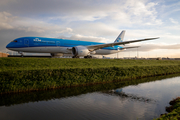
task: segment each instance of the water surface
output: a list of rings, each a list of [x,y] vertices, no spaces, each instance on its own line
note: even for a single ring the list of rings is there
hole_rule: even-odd
[[[74,120],[107,120],[111,119],[116,120],[122,119],[123,120],[145,120],[143,119],[150,120],[159,117],[160,114],[165,113],[165,107],[169,105],[169,101],[178,96],[180,96],[180,79],[179,75],[172,75],[170,76],[166,76],[154,77],[136,80],[120,82],[104,84],[94,85],[95,86],[78,87],[45,91],[34,92],[13,94],[6,94],[0,96],[0,120],[37,120],[41,119],[46,120],[55,120],[59,119]]]

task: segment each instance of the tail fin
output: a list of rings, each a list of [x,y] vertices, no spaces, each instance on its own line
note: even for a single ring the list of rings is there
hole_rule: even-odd
[[[125,32],[125,30],[123,30],[119,35],[114,42],[114,43],[118,42],[122,42],[124,38]]]

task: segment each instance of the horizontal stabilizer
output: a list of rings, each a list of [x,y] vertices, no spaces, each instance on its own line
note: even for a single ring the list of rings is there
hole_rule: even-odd
[[[119,50],[129,49],[132,48],[137,48],[141,46],[133,46],[131,47],[127,47],[119,48]]]

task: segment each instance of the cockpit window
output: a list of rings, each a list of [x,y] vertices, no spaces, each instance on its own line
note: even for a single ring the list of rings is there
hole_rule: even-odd
[[[12,42],[17,42],[17,40],[13,40]]]

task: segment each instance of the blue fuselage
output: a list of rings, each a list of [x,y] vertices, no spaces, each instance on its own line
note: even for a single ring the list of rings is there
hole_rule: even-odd
[[[18,38],[9,43],[6,47],[8,49],[16,51],[27,52],[45,53],[56,53],[71,54],[72,52],[67,49],[70,49],[76,46],[86,46],[95,45],[106,44],[104,43],[95,42],[85,41],[74,40],[62,39],[51,38],[35,37],[20,37],[22,38]],[[109,47],[105,47],[99,50],[96,50],[96,54],[110,54],[117,53],[119,49],[119,48],[123,48],[123,47],[116,45],[118,46]],[[104,52],[101,51],[104,50]],[[113,51],[115,52],[112,52]]]

